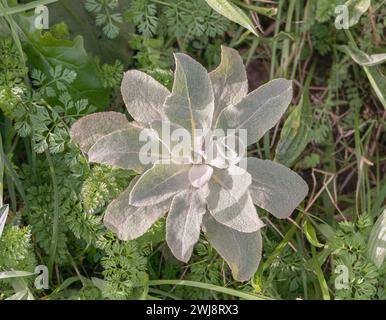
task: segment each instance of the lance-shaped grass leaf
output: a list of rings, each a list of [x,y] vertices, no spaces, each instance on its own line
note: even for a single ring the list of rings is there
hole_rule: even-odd
[[[304,150],[309,142],[311,137],[312,115],[312,110],[309,92],[309,88],[314,72],[314,66],[311,71],[310,71],[303,89],[303,93],[299,105],[294,108],[285,122],[281,134],[279,142],[276,149],[276,160],[282,164],[291,167]]]
[[[214,97],[212,88],[208,73],[204,67],[190,57],[184,54],[175,54],[176,67],[174,83],[172,93],[166,100],[165,107],[166,114],[169,120],[187,129],[192,133],[196,129],[203,129],[211,127],[214,108]]]
[[[209,74],[213,89],[215,101],[215,106],[213,118],[213,126],[222,110],[231,105],[235,105],[241,101],[248,93],[248,81],[245,67],[244,66],[243,61],[239,54],[236,50],[223,46],[221,47],[222,53],[220,66]]]
[[[85,116],[77,121],[71,128],[71,136],[72,142],[78,144],[80,148],[84,153],[88,153],[89,149],[102,137],[116,131],[131,127],[125,115],[121,113],[115,112],[102,112]]]
[[[217,127],[224,129],[243,129],[247,130],[247,141],[248,145],[254,143],[262,138],[266,132],[276,125],[290,104],[293,95],[292,82],[284,79],[279,79],[271,81],[252,92],[244,98],[241,102],[234,106],[230,106],[222,111],[217,122]]]
[[[121,88],[122,96],[129,114],[137,121],[143,123],[150,123],[155,120],[159,120],[164,119],[164,103],[166,99],[170,94],[169,90],[147,74],[136,70],[125,72]]]
[[[384,53],[368,55],[368,54],[355,47],[351,46],[341,45],[343,46],[338,46],[338,48],[346,53],[358,64],[362,66],[375,66],[384,63],[386,60],[386,54]]]
[[[169,247],[176,258],[186,263],[188,262],[192,254],[194,245],[196,244],[199,238],[203,216],[206,212],[206,206],[204,201],[200,196],[196,189],[192,188],[177,194],[173,199],[167,219],[166,230],[166,239]]]
[[[129,201],[130,193],[138,178],[136,178],[131,183],[129,187],[115,200],[108,206],[104,219],[104,223],[108,229],[112,230],[117,235],[120,240],[133,240],[145,234],[153,224],[161,218],[167,211],[170,205],[170,200],[153,206],[143,207],[135,207],[130,205]]]
[[[174,195],[189,188],[190,187],[189,172],[191,165],[163,164],[155,164],[152,168],[145,172],[134,186],[130,196],[130,204],[134,206],[148,206],[160,203],[170,198]]]
[[[220,14],[224,16],[230,20],[244,27],[257,36],[258,35],[252,22],[245,12],[231,2],[227,0],[206,0],[207,4]]]
[[[145,142],[141,141],[140,136],[143,129],[131,127],[127,129],[116,131],[100,138],[90,149],[88,153],[89,159],[90,162],[108,165],[124,169],[130,169],[140,173],[142,172],[145,166],[143,161],[144,157],[149,157],[156,161],[163,157],[159,149],[150,154],[143,149]],[[149,129],[149,135],[153,132]]]
[[[274,162],[266,160],[266,161],[254,158],[248,158],[247,161],[248,170],[252,177],[252,183],[249,189],[254,203],[258,206],[268,211],[278,218],[283,219],[288,218],[294,210],[304,199],[308,192],[308,186],[302,178],[293,171],[282,165]]]
[[[209,214],[204,215],[204,230],[208,239],[211,244],[228,264],[231,269],[234,278],[239,281],[247,281],[254,275],[261,259],[262,251],[262,238],[259,231],[251,233],[241,233],[218,222]]]
[[[6,205],[0,208],[0,238],[1,238],[5,225],[8,215],[9,210],[9,206],[7,205]]]

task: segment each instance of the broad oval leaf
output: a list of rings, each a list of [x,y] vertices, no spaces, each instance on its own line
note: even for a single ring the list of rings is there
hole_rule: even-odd
[[[71,129],[70,133],[72,142],[79,145],[80,149],[85,153],[88,153],[89,149],[102,137],[116,131],[131,127],[125,115],[121,113],[115,112],[102,112],[85,116],[80,119],[74,123]]]
[[[129,114],[137,121],[143,123],[150,123],[155,120],[160,120],[165,118],[163,106],[166,99],[170,93],[168,89],[162,85],[157,81],[148,75],[140,71],[132,70],[125,73],[121,87],[122,96]]]
[[[258,35],[252,22],[245,12],[234,4],[227,0],[206,0],[207,4],[217,12],[232,21],[244,27],[254,34],[254,35],[258,36]]]
[[[167,219],[166,228],[166,239],[169,247],[176,258],[186,263],[188,262],[192,254],[194,246],[197,242],[199,238],[203,216],[206,212],[206,206],[196,189],[192,189],[184,191],[176,195],[173,199]]]
[[[370,235],[368,247],[368,251],[369,257],[378,268],[381,268],[384,262],[386,255],[386,208],[380,217],[379,217],[374,225]]]
[[[261,234],[259,231],[251,233],[242,233],[226,226],[218,222],[207,213],[204,217],[204,229],[207,237],[210,243],[227,263],[231,269],[234,278],[238,281],[244,282],[249,280],[253,276],[257,269],[261,259],[262,253],[262,239]]]
[[[130,193],[135,183],[139,179],[134,179],[128,188],[116,199],[107,207],[105,216],[104,217],[104,223],[106,227],[115,233],[119,239],[124,241],[136,239],[146,233],[152,225],[162,217],[167,211],[170,206],[170,200],[153,206],[143,207],[135,207],[130,205],[129,201]]]
[[[252,177],[252,183],[249,189],[251,195],[254,203],[258,206],[266,210],[279,219],[287,219],[296,208],[304,199],[308,192],[308,186],[304,180],[297,174],[293,171],[282,165],[274,162],[266,160],[266,161],[254,158],[248,158],[247,163],[248,171]]]
[[[237,50],[223,46],[221,48],[221,62],[217,69],[216,69],[209,74],[213,89],[215,101],[215,106],[213,120],[213,126],[214,126],[221,111],[231,105],[235,105],[241,101],[248,93],[248,81],[245,67],[242,59]]]
[[[292,82],[284,79],[277,79],[269,82],[249,94],[239,103],[235,106],[230,106],[222,111],[217,122],[217,127],[224,129],[243,129],[247,130],[247,141],[248,145],[254,143],[262,138],[266,132],[272,128],[279,121],[291,102],[293,94]]]
[[[190,187],[189,172],[191,165],[161,164],[155,164],[152,168],[145,172],[134,186],[130,196],[130,204],[134,206],[148,206],[160,203],[170,198],[179,192],[186,190]]]
[[[174,83],[172,93],[166,100],[165,105],[165,112],[169,120],[187,129],[189,132],[194,133],[194,129],[207,129],[211,127],[214,109],[214,98],[212,86],[206,69],[200,64],[190,57],[184,54],[175,54],[176,67]]]
[[[128,129],[116,131],[100,138],[90,149],[88,153],[90,163],[91,162],[108,165],[124,169],[130,169],[140,173],[143,171],[147,164],[144,163],[144,159],[150,161],[156,161],[162,159],[162,155],[160,152],[159,148],[154,151],[150,150],[150,155],[148,149],[143,147],[147,144],[141,141],[140,137],[142,129],[132,127]],[[159,145],[157,142],[154,137],[155,145]],[[149,136],[152,130],[148,130]]]

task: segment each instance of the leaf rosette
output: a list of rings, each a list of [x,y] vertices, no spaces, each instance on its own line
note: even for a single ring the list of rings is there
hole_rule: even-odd
[[[234,49],[222,47],[222,60],[217,69],[210,73],[200,64],[185,54],[175,54],[176,66],[173,88],[171,92],[151,77],[139,71],[129,71],[123,76],[122,95],[128,111],[135,121],[130,123],[123,113],[106,112],[89,115],[76,122],[71,129],[72,141],[80,146],[81,150],[88,155],[89,161],[135,171],[139,174],[125,191],[107,207],[104,219],[104,224],[122,240],[132,240],[141,236],[159,219],[167,213],[166,240],[175,258],[188,263],[202,230],[211,244],[230,266],[234,278],[239,281],[245,281],[251,278],[256,271],[262,255],[262,239],[260,230],[264,225],[257,213],[255,205],[268,211],[280,219],[287,219],[308,193],[308,186],[300,176],[286,167],[275,162],[248,157],[236,147],[229,147],[228,140],[233,136],[245,148],[257,141],[278,122],[290,104],[292,97],[292,82],[284,79],[276,79],[248,94],[248,81],[242,59]],[[188,156],[179,149],[179,144],[162,131],[167,123],[171,136],[176,129],[187,135],[190,142]],[[160,148],[144,148],[148,142],[143,139],[144,131],[150,140],[159,142]],[[212,131],[221,130],[226,133],[214,143]],[[210,157],[205,146],[210,146],[211,153]],[[148,161],[144,164],[143,155]]]

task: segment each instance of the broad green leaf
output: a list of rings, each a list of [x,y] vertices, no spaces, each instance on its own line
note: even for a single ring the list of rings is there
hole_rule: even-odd
[[[88,115],[78,120],[71,128],[71,138],[73,143],[78,144],[80,148],[84,153],[88,153],[89,149],[102,137],[116,131],[131,127],[125,115],[121,113],[115,112],[102,112]]]
[[[249,189],[251,195],[254,203],[258,206],[266,210],[279,219],[284,219],[289,217],[296,208],[304,199],[308,192],[308,186],[304,180],[297,174],[293,171],[282,165],[274,162],[266,160],[266,161],[254,158],[247,158],[247,168],[252,177],[252,183]]]
[[[379,268],[381,268],[384,262],[386,255],[386,208],[378,219],[374,225],[370,235],[368,246],[368,251],[369,257],[374,264]]]
[[[148,206],[160,203],[170,198],[179,192],[182,192],[190,187],[189,172],[191,165],[161,164],[155,164],[152,168],[145,172],[134,186],[130,196],[130,204],[134,206]]]
[[[207,184],[211,178],[213,174],[213,169],[212,167],[205,164],[199,165],[201,164],[197,165],[193,165],[190,170],[189,173],[189,181],[191,182],[192,186],[196,188],[200,188]]]
[[[170,206],[170,200],[153,206],[143,207],[135,207],[130,205],[129,200],[132,189],[138,179],[134,179],[126,190],[115,200],[107,207],[105,216],[104,217],[104,223],[106,227],[115,233],[119,239],[124,241],[133,240],[145,234],[153,224],[161,218],[167,211]]]
[[[102,137],[92,146],[88,152],[89,160],[90,162],[108,165],[120,168],[133,170],[140,173],[150,163],[145,163],[145,160],[151,162],[150,164],[162,158],[159,148],[149,153],[144,147],[147,143],[140,140],[142,129],[133,127],[127,129],[116,131]],[[149,135],[150,135],[152,131],[148,129]]]
[[[8,215],[9,210],[9,206],[7,205],[6,205],[0,208],[0,237],[1,239],[5,225]]]
[[[245,67],[242,59],[237,51],[229,47],[221,46],[222,54],[221,62],[217,69],[209,74],[213,88],[215,101],[215,106],[213,120],[213,124],[214,126],[219,115],[222,110],[231,105],[235,105],[241,101],[248,93],[248,81]]]
[[[312,116],[312,112],[311,103],[309,95],[309,87],[313,74],[313,70],[309,75],[307,79],[299,105],[293,109],[283,126],[279,142],[276,149],[276,160],[286,166],[291,167],[302,153],[308,144],[311,138]]]
[[[348,0],[344,5],[348,8],[349,16],[349,26],[351,27],[358,23],[361,17],[369,8],[371,4],[371,0]]]
[[[259,231],[251,233],[242,233],[228,227],[218,222],[207,213],[204,217],[204,230],[210,243],[227,263],[231,269],[234,278],[238,281],[248,281],[253,276],[257,269],[261,259],[262,253],[262,238]]]
[[[172,94],[166,99],[165,108],[165,112],[169,120],[185,128],[190,132],[193,133],[195,129],[207,129],[211,127],[214,109],[214,99],[212,86],[207,72],[203,66],[190,57],[184,54],[175,54],[176,66],[175,76]]]
[[[232,21],[244,27],[254,34],[254,35],[258,36],[255,28],[251,20],[244,11],[235,5],[231,2],[227,0],[206,0],[207,4],[211,7],[217,12]]]
[[[347,46],[345,45],[344,45],[337,47],[346,53],[358,64],[362,66],[375,66],[384,63],[386,60],[386,53],[368,55],[368,54],[354,47]]]
[[[141,71],[133,70],[125,73],[121,87],[122,96],[129,114],[137,121],[141,123],[150,123],[156,120],[161,120],[165,117],[163,107],[165,100],[170,94],[169,90],[154,79]]]
[[[225,169],[215,169],[212,178],[208,184],[208,194],[206,199],[208,208],[212,216],[219,222],[229,227],[237,230],[241,232],[254,232],[260,229],[263,225],[257,214],[256,209],[248,192],[248,189],[251,183],[251,175],[243,169],[235,166]]]
[[[292,82],[284,79],[277,79],[271,81],[252,92],[248,95],[239,103],[235,106],[230,106],[223,110],[220,115],[216,127],[224,129],[243,129],[247,130],[247,141],[248,145],[255,143],[263,137],[265,133],[273,127],[280,119],[288,107],[292,99],[293,92],[292,87]]]
[[[314,246],[319,248],[323,247],[323,244],[322,244],[318,241],[315,229],[312,225],[308,220],[305,220],[303,224],[303,230],[309,242]]]
[[[69,92],[74,100],[86,99],[101,111],[107,107],[109,100],[110,90],[103,87],[103,80],[95,60],[88,55],[84,48],[83,42],[83,38],[79,36],[72,40],[58,39],[48,32],[43,34],[39,31],[35,31],[32,27],[29,21],[18,16],[18,22],[23,48],[28,57],[28,63],[31,67],[39,70],[48,76],[48,81],[51,80],[50,69],[54,69],[56,66],[60,65],[67,69],[76,72],[77,76],[75,80],[69,87]]]
[[[199,239],[201,224],[203,217],[206,212],[206,206],[196,189],[191,188],[176,195],[173,199],[167,219],[166,228],[166,239],[169,247],[176,258],[186,263],[188,262],[192,254],[194,246]]]

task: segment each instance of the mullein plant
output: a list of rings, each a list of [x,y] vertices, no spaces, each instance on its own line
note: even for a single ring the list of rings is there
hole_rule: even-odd
[[[222,60],[218,68],[209,74],[203,66],[185,54],[175,54],[176,68],[172,92],[149,76],[142,72],[134,70],[125,73],[122,85],[122,95],[128,111],[135,121],[129,122],[124,114],[113,112],[105,112],[89,115],[77,121],[71,128],[71,138],[88,157],[90,162],[136,171],[138,175],[124,192],[108,206],[104,218],[104,224],[122,240],[133,240],[143,235],[155,222],[168,213],[166,225],[166,240],[174,256],[181,261],[188,262],[202,230],[211,244],[228,264],[235,279],[239,281],[248,281],[257,270],[262,254],[262,244],[261,229],[264,225],[258,216],[255,205],[268,211],[280,219],[287,219],[308,193],[308,186],[300,176],[284,166],[274,162],[247,157],[231,148],[230,156],[221,158],[218,144],[214,148],[214,156],[207,156],[203,141],[196,138],[195,132],[200,130],[205,132],[217,129],[231,130],[235,136],[242,137],[241,132],[245,133],[239,144],[250,145],[262,138],[281,118],[292,100],[292,82],[284,79],[276,79],[248,94],[247,76],[243,62],[238,52],[230,48],[222,47]],[[174,152],[163,133],[164,123],[173,129],[180,129],[190,134],[199,151],[181,161],[181,152]],[[143,134],[145,130],[166,148],[144,151]],[[143,163],[144,153],[154,160]],[[165,161],[168,156],[173,161]]]

